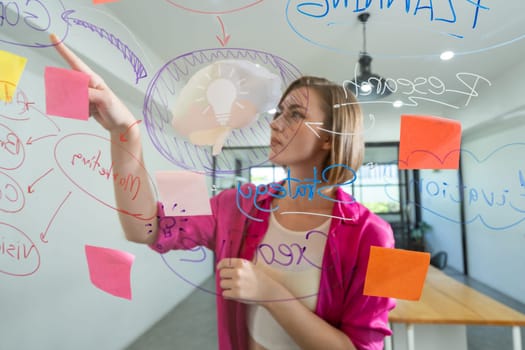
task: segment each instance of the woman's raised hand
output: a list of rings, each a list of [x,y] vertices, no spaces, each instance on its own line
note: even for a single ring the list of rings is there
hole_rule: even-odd
[[[88,91],[89,101],[89,109],[90,115],[94,117],[103,127],[112,133],[117,134],[125,131],[129,125],[133,124],[136,120],[126,106],[122,102],[105,83],[101,77],[97,74],[78,57],[53,34],[49,38],[55,46],[60,55],[65,59],[72,69],[85,73],[90,76]]]
[[[133,125],[136,120],[130,111],[105,83],[102,78],[93,71],[55,36],[51,34],[51,40],[60,54],[74,70],[87,74],[90,78],[88,90],[90,114],[106,129],[111,132],[111,156],[113,173],[132,177],[134,183],[137,178],[138,187],[135,195],[130,196],[131,192],[114,182],[116,204],[122,228],[128,240],[140,243],[153,243],[157,236],[157,211],[156,200],[149,180],[149,176],[144,166],[142,147],[139,128],[132,128],[128,131],[129,126]],[[135,137],[130,137],[132,129]],[[122,139],[123,134],[126,134],[126,140]],[[138,217],[129,213],[138,214]]]

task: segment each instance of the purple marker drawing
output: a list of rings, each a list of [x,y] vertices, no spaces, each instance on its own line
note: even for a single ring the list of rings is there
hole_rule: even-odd
[[[190,143],[183,141],[181,136],[176,134],[171,125],[170,105],[175,100],[182,89],[193,74],[214,61],[226,59],[240,59],[249,60],[264,67],[281,77],[283,81],[283,86],[286,86],[301,75],[300,71],[293,65],[282,58],[266,52],[239,48],[219,48],[217,49],[205,49],[192,52],[176,57],[164,65],[153,77],[148,87],[143,107],[143,114],[146,127],[152,143],[160,153],[177,166],[184,169],[202,172],[210,175],[213,171],[213,159],[209,154],[207,147],[195,146]],[[243,137],[242,130],[233,130],[231,138],[227,144],[233,147],[238,146],[248,145],[249,137]],[[232,174],[235,170],[230,168],[234,165],[229,164],[219,156],[216,160],[216,172]],[[267,138],[263,128],[255,124],[245,128],[244,132],[253,129],[249,136],[256,135],[258,140]],[[265,156],[258,164],[265,163],[269,159]],[[243,164],[246,169],[257,164]],[[196,156],[203,151],[206,157]]]
[[[291,243],[283,242],[272,245],[261,242],[256,249],[253,263],[259,263],[263,261],[268,265],[281,266],[281,267],[306,266],[312,269],[325,270],[333,269],[333,265],[325,266],[319,265],[312,259],[306,245],[306,241],[320,236],[327,237],[327,233],[317,230],[312,230],[305,233],[304,238],[299,238],[297,243]],[[208,255],[200,245],[194,248],[186,251],[185,257],[181,258],[175,255],[163,254],[160,255],[163,261],[170,270],[177,276],[189,284],[207,293],[217,295],[214,290],[209,290],[193,282],[189,276],[184,275],[177,271],[176,266],[180,266],[181,263],[200,264],[207,266],[210,259],[213,259],[213,255]],[[228,241],[223,239],[216,249],[217,254],[220,255],[226,249],[232,250],[233,240]],[[309,298],[318,294],[316,293],[308,293],[287,299],[276,299],[271,301],[280,301],[299,300]],[[184,237],[184,241],[194,242],[192,238]],[[214,262],[215,266],[219,262],[215,260]]]
[[[0,1],[0,26],[2,30],[3,37],[0,42],[7,44],[29,48],[45,48],[53,46],[48,37],[49,33],[55,33],[63,42],[69,33],[68,16],[75,11],[66,9],[62,1],[57,1],[57,6],[45,7],[44,1],[24,0],[26,1],[19,0],[15,1]]]
[[[68,24],[74,24],[85,28],[97,33],[100,37],[106,39],[121,52],[126,60],[129,61],[133,68],[136,75],[136,79],[135,83],[137,84],[140,79],[144,78],[148,75],[144,66],[140,60],[134,52],[118,38],[114,34],[110,33],[104,29],[86,21],[76,18],[72,17],[68,17],[69,21]]]

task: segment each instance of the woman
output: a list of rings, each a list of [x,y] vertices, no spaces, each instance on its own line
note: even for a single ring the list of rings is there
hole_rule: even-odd
[[[382,349],[384,336],[390,334],[388,327],[388,311],[395,305],[392,299],[362,295],[370,246],[394,247],[393,236],[389,225],[343,192],[338,185],[353,180],[363,158],[362,115],[354,97],[346,93],[343,88],[321,78],[304,77],[292,83],[284,93],[271,126],[270,159],[276,164],[286,166],[288,175],[284,182],[267,186],[248,185],[224,191],[211,199],[213,215],[188,217],[184,219],[165,216],[162,205],[157,204],[151,189],[143,190],[136,201],[115,188],[117,206],[152,219],[145,221],[120,212],[120,220],[128,240],[147,244],[161,253],[174,249],[190,249],[200,245],[214,250],[217,258],[217,316],[220,349]],[[101,125],[109,131],[112,139],[112,157],[115,171],[134,174],[146,179],[147,175],[140,165],[126,157],[126,151],[142,159],[142,150],[138,128],[126,129],[136,121],[129,111],[100,78],[54,37],[51,38],[57,49],[73,68],[91,75],[89,94],[91,113]],[[126,143],[119,142],[120,133],[129,132]]]

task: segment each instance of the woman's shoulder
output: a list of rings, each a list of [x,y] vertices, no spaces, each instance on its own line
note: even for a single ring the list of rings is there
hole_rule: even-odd
[[[238,197],[244,198],[244,200],[248,199],[255,191],[255,185],[251,183],[245,183],[243,184],[239,184],[233,187],[221,190],[218,194],[215,195],[211,198],[215,198],[219,200],[229,200],[234,199]]]
[[[250,183],[246,183],[241,185],[223,190],[217,194],[212,197],[211,201],[219,206],[231,206],[239,208],[239,209],[248,210],[253,206],[253,197],[255,194],[255,185]]]
[[[393,234],[391,226],[387,221],[377,214],[373,212],[363,204],[353,199],[353,197],[348,194],[342,194],[341,198],[346,200],[341,205],[341,210],[344,216],[350,218],[348,225],[342,225],[349,227],[347,228],[355,233],[354,238],[358,238],[361,243],[367,243],[372,245],[387,246],[393,246]]]

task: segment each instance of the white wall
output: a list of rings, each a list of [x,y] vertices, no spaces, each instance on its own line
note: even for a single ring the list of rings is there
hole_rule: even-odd
[[[463,272],[463,257],[461,237],[461,226],[459,195],[458,191],[459,181],[458,172],[455,170],[439,170],[437,171],[425,170],[420,172],[420,179],[417,187],[420,193],[421,199],[421,205],[422,219],[433,227],[431,230],[424,235],[428,250],[433,254],[444,250],[448,256],[448,265],[457,270]]]
[[[506,74],[491,81],[492,85],[481,89],[477,98],[472,100],[468,108],[456,112],[457,119],[461,120],[463,129],[461,162],[462,160],[465,203],[465,218],[467,237],[467,255],[468,271],[470,276],[520,301],[525,303],[525,286],[521,272],[525,270],[525,256],[522,251],[525,244],[525,179],[520,179],[520,172],[525,177],[525,136],[525,106],[523,98],[525,81],[515,78],[525,76],[525,63],[515,67],[509,67]],[[426,235],[426,239],[433,253],[443,249],[448,253],[449,265],[459,271],[463,270],[460,221],[459,192],[457,171],[448,170],[432,171],[421,171],[422,218],[432,226],[432,231]]]
[[[68,160],[54,158],[54,148],[62,137],[80,132],[107,137],[107,133],[92,119],[86,122],[46,116],[38,111],[45,111],[45,98],[43,74],[45,66],[67,67],[52,48],[31,48],[5,43],[24,40],[24,35],[5,27],[0,34],[0,49],[29,58],[18,88],[19,92],[23,91],[32,104],[29,110],[20,114],[23,105],[16,102],[0,104],[1,141],[7,141],[7,126],[21,141],[20,165],[13,169],[8,164],[11,156],[4,146],[0,147],[0,170],[4,187],[7,176],[20,187],[19,196],[25,200],[17,212],[5,211],[9,204],[4,193],[0,198],[0,244],[24,244],[24,238],[15,232],[22,232],[34,243],[39,255],[33,250],[25,267],[22,260],[17,261],[2,251],[0,255],[0,336],[2,349],[76,349],[80,350],[105,349],[122,349],[153,324],[193,290],[212,273],[211,257],[199,264],[180,261],[183,257],[198,259],[194,253],[170,253],[166,256],[172,269],[189,279],[190,283],[179,278],[164,262],[159,255],[148,248],[125,240],[114,210],[94,199],[68,179],[57,164]],[[138,119],[142,119],[143,92],[147,83],[142,81],[135,86],[133,72],[118,52],[114,55],[102,55],[111,51],[111,46],[95,35],[72,29],[67,43],[72,47],[82,46],[95,52],[89,62],[118,90]],[[85,244],[127,251],[136,256],[131,272],[132,300],[121,299],[99,290],[90,282],[84,250]],[[174,165],[167,161],[152,147],[143,123],[141,125],[146,165],[151,176],[158,170],[173,169]],[[114,205],[111,182],[99,187],[97,181],[86,175],[73,178],[78,184],[97,184],[96,195],[105,199],[109,205]],[[97,138],[85,138],[88,142],[77,147],[94,152],[100,149],[106,162],[109,155],[109,142],[99,142]],[[125,39],[125,30],[99,18],[99,25]],[[33,194],[25,190],[50,168],[51,172],[36,183]],[[14,269],[30,271],[34,268],[34,272],[26,276],[12,276]],[[36,139],[46,135],[55,135],[27,144],[29,137]],[[40,233],[47,229],[46,243],[40,239]],[[48,33],[40,34],[40,39],[46,40]],[[137,46],[130,39],[129,44],[138,51]],[[154,66],[148,65],[152,75]],[[85,20],[90,18],[85,11]]]
[[[523,124],[506,130],[507,131],[489,132],[484,136],[465,142],[464,147],[477,156],[479,160],[465,162],[465,184],[478,193],[478,200],[474,200],[476,192],[472,192],[470,204],[467,197],[466,217],[474,222],[467,224],[467,242],[469,274],[473,277],[520,301],[525,303],[525,284],[523,280],[523,272],[525,268],[525,257],[522,250],[525,245],[525,183],[520,173],[525,176],[525,163],[522,158],[525,151],[524,137],[525,127]],[[525,120],[525,114],[518,118]],[[494,201],[491,199],[494,192]]]
[[[474,121],[486,121],[482,124],[471,128],[464,133],[462,149],[472,153],[462,155],[464,170],[464,182],[472,191],[472,200],[466,202],[466,218],[473,221],[467,225],[467,242],[469,274],[474,278],[520,301],[525,303],[525,284],[522,279],[525,268],[525,256],[522,251],[525,244],[525,215],[525,185],[520,177],[520,171],[525,177],[525,144],[525,114],[523,110],[524,103],[525,81],[516,78],[525,76],[525,63],[515,67],[509,67],[506,74],[493,81],[492,87],[484,93],[485,98],[476,99],[471,106],[460,115],[467,125],[473,125]],[[477,191],[479,200],[473,200]],[[495,197],[492,203],[492,192]]]

